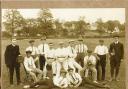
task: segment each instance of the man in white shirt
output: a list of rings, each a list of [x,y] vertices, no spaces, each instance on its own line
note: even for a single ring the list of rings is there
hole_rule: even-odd
[[[38,48],[34,45],[35,41],[34,40],[30,40],[29,42],[30,46],[25,49],[27,50],[31,50],[33,52],[31,54],[35,62],[37,68],[38,67],[39,69],[39,53]]]
[[[46,64],[46,57],[47,59],[46,55],[49,50],[49,46],[46,42],[46,37],[42,37],[41,41],[43,42],[38,46],[39,53],[40,55],[39,59],[40,65],[40,69],[43,70],[44,70],[44,68]]]
[[[55,51],[56,53],[55,47],[54,49],[54,44],[53,43],[49,43],[49,50],[46,54],[47,59],[46,57],[47,61],[46,59],[47,64],[51,65],[54,60],[55,60],[56,56]]]
[[[83,70],[85,70],[85,77],[89,77],[88,76],[89,69],[92,73],[92,77],[94,83],[95,82],[96,84],[97,80],[97,76],[96,63],[97,60],[95,56],[91,54],[93,53],[91,52],[93,51],[89,50],[86,52],[88,53],[86,57],[85,55],[84,62],[84,66]]]
[[[43,73],[40,69],[36,68],[33,57],[31,55],[32,51],[30,50],[26,50],[26,57],[24,59],[24,65],[26,70],[32,77],[34,81],[35,82],[39,81],[42,77]],[[35,75],[38,73],[38,76]]]
[[[59,45],[60,47],[56,49],[56,57],[60,64],[61,64],[61,68],[66,70],[64,67],[64,61],[67,60],[68,56],[68,52],[67,48],[64,47],[64,43],[62,42],[60,42]]]
[[[67,48],[68,57],[64,62],[64,67],[66,71],[70,68],[68,67],[73,68],[73,71],[76,72],[76,68],[77,69],[79,73],[81,73],[79,72],[83,69],[82,68],[75,60],[76,56],[77,55],[73,46],[74,45],[74,41],[71,40],[69,43],[69,46]]]
[[[82,79],[80,75],[81,74],[79,74],[75,72],[74,73],[72,68],[69,68],[68,71],[67,76],[69,87],[75,87],[75,88],[80,86],[81,82],[82,84]]]
[[[67,88],[68,86],[68,81],[66,76],[67,72],[65,70],[61,70],[60,72],[60,76],[55,76],[53,79],[53,81],[54,85],[60,88]]]
[[[100,79],[105,80],[105,74],[106,62],[106,58],[108,55],[108,50],[107,46],[104,45],[104,40],[99,40],[99,45],[97,45],[94,51],[95,54],[97,54],[95,55],[99,57],[99,61],[98,59],[96,66],[97,72],[97,79],[100,80]],[[100,66],[102,71],[102,76],[100,76]]]
[[[84,65],[84,60],[85,54],[86,54],[88,49],[86,45],[84,44],[83,39],[79,39],[78,42],[79,40],[79,44],[75,46],[75,49],[77,53],[76,61],[83,67]]]

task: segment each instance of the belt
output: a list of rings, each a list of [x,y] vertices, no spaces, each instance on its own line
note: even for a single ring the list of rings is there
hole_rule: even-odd
[[[55,58],[47,57],[49,59],[53,59]]]
[[[56,57],[59,58],[66,58],[64,57]]]

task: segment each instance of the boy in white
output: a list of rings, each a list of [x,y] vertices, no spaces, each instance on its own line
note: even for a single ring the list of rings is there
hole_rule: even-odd
[[[66,77],[67,72],[65,70],[61,70],[60,72],[60,76],[55,76],[53,77],[53,81],[54,85],[60,88],[67,88],[68,86],[68,81]]]
[[[24,59],[24,65],[26,70],[32,77],[34,81],[35,82],[39,81],[42,77],[43,73],[42,71],[36,68],[33,57],[31,55],[32,52],[30,50],[26,50],[26,57]],[[36,73],[38,73],[38,76],[36,76]]]
[[[82,78],[81,78],[80,74],[79,74],[75,72],[74,73],[72,68],[69,68],[68,71],[67,76],[69,87],[79,87],[82,82]]]
[[[85,77],[88,77],[88,72],[89,70],[92,71],[93,82],[97,82],[97,74],[96,65],[96,61],[97,61],[94,55],[92,55],[92,51],[91,50],[87,50],[87,54],[88,53],[86,57],[85,55],[84,62],[84,68],[82,69],[85,69]]]
[[[38,67],[39,69],[39,52],[37,47],[35,46],[34,45],[35,40],[34,42],[34,40],[30,40],[29,42],[30,46],[25,49],[27,50],[31,50],[33,52],[31,54],[35,62],[37,68]]]

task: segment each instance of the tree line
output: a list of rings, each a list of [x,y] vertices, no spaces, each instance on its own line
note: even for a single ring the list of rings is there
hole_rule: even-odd
[[[5,30],[3,35],[8,37],[14,35],[24,37],[39,37],[43,35],[46,35],[50,37],[74,37],[82,35],[83,36],[92,35],[92,33],[96,33],[100,36],[105,35],[111,35],[115,33],[121,33],[125,31],[125,23],[121,24],[118,20],[109,20],[105,22],[103,22],[101,18],[97,19],[98,20],[94,23],[93,24],[89,23],[86,21],[84,16],[80,16],[78,20],[76,21],[60,21],[60,19],[54,19],[52,14],[50,10],[50,9],[45,8],[47,9],[40,9],[39,13],[37,18],[31,18],[25,19],[17,9],[10,9],[6,10],[6,12],[3,18],[6,20],[2,23],[4,26]]]

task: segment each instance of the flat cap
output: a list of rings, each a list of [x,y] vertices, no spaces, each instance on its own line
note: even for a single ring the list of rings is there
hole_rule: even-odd
[[[35,42],[35,40],[30,40],[29,43]]]
[[[67,71],[63,70],[61,70],[60,73],[67,73]]]
[[[87,50],[87,53],[92,53],[92,50]]]

